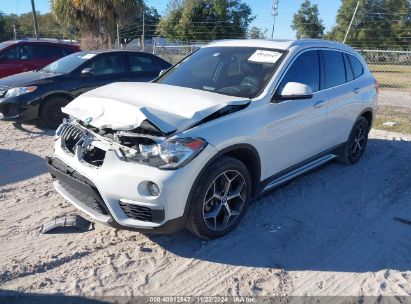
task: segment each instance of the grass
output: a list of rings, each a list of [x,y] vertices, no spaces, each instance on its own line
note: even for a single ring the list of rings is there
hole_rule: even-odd
[[[376,119],[374,123],[373,128],[394,132],[411,134],[411,108],[399,107],[382,105],[384,106],[379,106]],[[397,124],[391,127],[382,125],[386,122],[393,122]]]
[[[403,91],[411,91],[411,65],[407,65],[405,63],[401,65],[379,64],[370,64],[368,65],[375,78],[377,79],[379,83],[381,88],[394,89],[400,89]]]

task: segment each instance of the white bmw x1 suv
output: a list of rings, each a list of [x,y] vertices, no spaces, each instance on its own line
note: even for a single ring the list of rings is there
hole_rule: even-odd
[[[271,40],[227,40],[214,42],[198,50],[164,73],[152,83],[114,83],[85,93],[62,109],[70,117],[57,129],[54,154],[48,158],[48,165],[57,191],[67,200],[97,221],[113,226],[126,228],[148,233],[170,233],[185,227],[200,237],[208,239],[219,237],[229,232],[240,222],[250,201],[258,195],[334,159],[350,164],[356,163],[362,156],[376,111],[378,85],[360,54],[347,45],[323,40],[276,41]]]

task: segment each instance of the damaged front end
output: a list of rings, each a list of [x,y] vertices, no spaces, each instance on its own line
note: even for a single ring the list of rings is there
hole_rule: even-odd
[[[62,124],[56,131],[56,136],[61,138],[61,146],[66,152],[75,156],[81,161],[91,166],[98,167],[102,165],[107,151],[114,150],[119,158],[125,161],[138,163],[155,167],[162,169],[175,169],[185,165],[200,153],[206,147],[207,142],[200,138],[179,138],[162,132],[146,120],[141,123],[139,127],[132,130],[114,130],[109,128],[101,129],[87,125],[78,120],[70,119]]]

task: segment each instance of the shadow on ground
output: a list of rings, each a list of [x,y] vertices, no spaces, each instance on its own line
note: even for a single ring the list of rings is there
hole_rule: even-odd
[[[54,135],[55,131],[56,130],[48,129],[44,128],[38,125],[37,121],[31,121],[23,123],[21,122],[13,122],[13,126],[17,129],[24,132],[32,134],[41,135],[46,135],[50,136]],[[32,129],[33,128],[29,128],[26,126],[35,126],[36,131],[30,129]]]
[[[411,220],[411,142],[373,139],[369,141],[368,149],[360,162],[353,166],[346,166],[336,163],[331,163],[317,171],[295,180],[289,184],[269,193],[250,205],[247,213],[239,227],[223,238],[211,241],[203,241],[185,231],[171,236],[150,236],[151,239],[165,249],[180,256],[224,264],[257,267],[282,268],[286,270],[300,270],[350,272],[365,272],[386,269],[397,269],[401,271],[411,271],[411,257],[410,253],[411,235],[411,225],[394,219],[398,217]]]
[[[8,184],[19,182],[24,180],[29,179],[47,172],[46,163],[44,159],[34,154],[28,152],[22,151],[10,150],[4,149],[0,149],[0,186],[4,186]]]

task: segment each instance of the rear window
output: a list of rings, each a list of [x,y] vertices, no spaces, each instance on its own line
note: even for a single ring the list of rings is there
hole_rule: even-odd
[[[349,55],[346,56],[348,56],[351,66],[354,76],[354,78],[356,78],[360,77],[363,73],[363,66],[361,63],[355,56],[347,54]]]
[[[327,50],[322,51],[323,55],[324,68],[325,78],[325,88],[330,88],[339,85],[344,84],[346,81],[345,68],[344,63],[343,56],[342,52]]]

